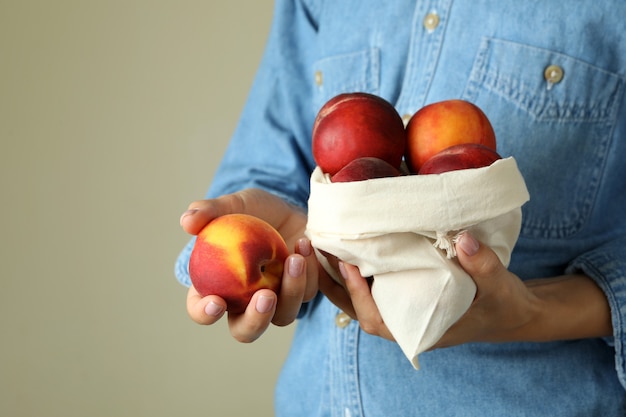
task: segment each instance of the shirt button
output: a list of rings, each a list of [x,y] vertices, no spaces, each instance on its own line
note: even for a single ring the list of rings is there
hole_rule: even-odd
[[[440,19],[437,13],[433,12],[432,12],[427,15],[426,16],[423,21],[423,25],[426,30],[430,32],[434,31],[440,22]]]
[[[336,326],[340,328],[344,328],[350,324],[351,320],[352,320],[350,316],[344,312],[339,312],[335,318],[335,322]]]
[[[544,73],[544,77],[546,81],[550,84],[554,84],[559,83],[562,79],[564,75],[564,71],[560,66],[556,65],[550,65],[545,69]]]
[[[322,86],[323,84],[323,75],[322,71],[318,70],[317,70],[314,75],[315,84],[318,86]]]

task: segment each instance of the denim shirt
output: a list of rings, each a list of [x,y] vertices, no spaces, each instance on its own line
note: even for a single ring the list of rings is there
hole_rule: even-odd
[[[611,338],[542,343],[470,344],[423,353],[420,357],[421,370],[415,371],[395,343],[363,333],[356,322],[343,319],[340,311],[321,295],[305,306],[298,322],[292,348],[276,388],[276,414],[282,416],[626,416],[626,407],[626,111],[626,1],[578,0],[574,2],[547,0],[400,0],[385,2],[369,0],[277,0],[267,48],[239,124],[207,197],[213,197],[252,186],[264,189],[306,209],[310,174],[315,166],[311,153],[311,127],[318,109],[334,95],[348,91],[365,91],[387,98],[402,115],[410,115],[427,103],[458,97],[475,103],[483,109],[494,126],[501,156],[515,156],[532,198],[523,208],[523,225],[509,269],[524,280],[584,271],[604,290],[611,308],[614,334]],[[175,268],[179,282],[188,285],[187,263],[193,239],[181,254]]]

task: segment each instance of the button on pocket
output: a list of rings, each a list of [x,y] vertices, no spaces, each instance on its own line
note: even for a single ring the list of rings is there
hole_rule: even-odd
[[[617,105],[623,93],[624,80],[618,75],[573,57],[545,49],[497,39],[489,38],[483,40],[472,70],[463,98],[473,102],[483,109],[493,124],[498,143],[498,151],[504,156],[514,156],[526,181],[531,198],[523,208],[522,236],[537,238],[560,238],[572,236],[581,230],[592,210],[600,183],[611,139],[611,133],[617,117]]]
[[[373,94],[378,94],[379,82],[379,49],[373,48],[356,52],[328,57],[319,60],[313,65],[312,72],[314,95],[314,108],[316,112],[329,100],[340,93],[351,92],[367,92]]]
[[[559,83],[563,78],[564,73],[562,68],[557,65],[550,65],[545,69],[544,74],[545,79],[548,84],[549,89],[555,84]]]
[[[431,32],[435,30],[439,24],[440,23],[440,19],[437,13],[433,12],[431,12],[424,18],[423,23],[424,28],[429,32]]]
[[[319,87],[321,87],[323,84],[323,74],[321,70],[317,70],[316,72],[315,70],[314,78],[315,84]]]

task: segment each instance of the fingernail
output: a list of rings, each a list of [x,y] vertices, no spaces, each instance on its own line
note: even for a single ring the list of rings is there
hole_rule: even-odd
[[[274,300],[273,297],[261,296],[260,296],[257,301],[255,306],[257,311],[262,314],[267,313],[272,309],[274,304]]]
[[[344,263],[340,261],[338,263],[339,269],[341,274],[344,279],[348,279],[348,276]]]
[[[205,313],[210,316],[217,316],[221,314],[223,312],[224,308],[221,306],[213,302],[209,302],[206,306],[205,309]]]
[[[297,241],[298,249],[298,250],[301,255],[307,257],[311,255],[312,253],[312,248],[310,242],[308,238],[302,238]]]
[[[478,251],[479,247],[479,242],[469,233],[465,231],[459,238],[457,243],[461,249],[466,255],[471,256],[475,255]]]
[[[288,272],[291,277],[298,277],[303,274],[304,268],[304,260],[305,259],[300,256],[291,256],[288,263]]]
[[[192,215],[199,211],[199,209],[195,208],[193,209],[189,209],[184,212],[181,216],[179,222],[182,224],[183,219],[188,216]]]

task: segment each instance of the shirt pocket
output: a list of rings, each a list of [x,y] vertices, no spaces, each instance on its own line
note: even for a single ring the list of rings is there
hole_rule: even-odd
[[[561,53],[518,43],[490,38],[482,40],[463,98],[482,107],[494,126],[499,152],[504,156],[515,156],[530,193],[530,200],[523,208],[522,236],[537,238],[565,238],[579,233],[591,215],[597,193],[601,185],[624,82],[622,78],[597,66]]]
[[[316,112],[329,100],[339,94],[349,92],[366,92],[377,95],[379,91],[379,69],[380,51],[375,47],[354,52],[326,57],[315,62],[312,69],[314,82],[313,105]]]

